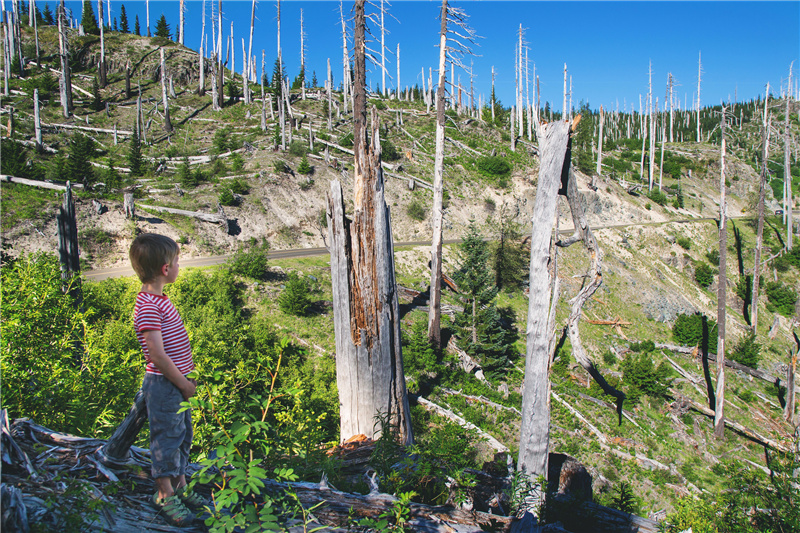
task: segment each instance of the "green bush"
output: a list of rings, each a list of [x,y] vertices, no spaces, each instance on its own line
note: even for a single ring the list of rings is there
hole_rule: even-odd
[[[417,374],[421,372],[429,372],[434,371],[437,367],[437,354],[433,345],[429,342],[427,334],[427,319],[419,319],[412,325],[412,331],[410,335],[403,335],[403,365],[406,372]]]
[[[293,141],[288,148],[289,153],[297,157],[304,157],[308,153],[308,149],[307,145],[303,142],[299,141]]]
[[[238,194],[248,194],[250,189],[248,183],[244,180],[240,178],[236,178],[231,181],[230,185],[230,189],[233,193]]]
[[[392,142],[388,140],[381,140],[381,159],[384,161],[395,161],[399,160],[401,156],[399,152]]]
[[[795,313],[795,306],[797,299],[795,291],[779,282],[769,282],[766,287],[766,291],[768,298],[767,309],[772,312],[776,312],[787,317],[792,317]]]
[[[241,245],[228,262],[229,268],[231,273],[257,280],[265,280],[269,272],[268,261],[268,257],[269,245],[265,239],[261,245],[250,243],[246,245]]]
[[[425,220],[427,216],[427,212],[422,202],[415,198],[407,207],[407,213],[411,219],[417,221],[421,221]]]
[[[750,302],[752,298],[752,275],[744,275],[739,277],[736,284],[735,291],[736,295],[741,299],[746,302]]]
[[[228,127],[224,127],[217,130],[214,135],[212,143],[213,146],[212,153],[217,155],[229,151],[232,147],[230,139],[230,130]]]
[[[278,297],[278,302],[280,310],[285,313],[296,316],[304,316],[308,308],[311,304],[309,287],[305,279],[292,272],[289,275],[284,289]]]
[[[757,343],[755,334],[751,332],[740,339],[732,349],[728,355],[731,359],[752,368],[758,368],[758,364],[760,360],[761,345]]]
[[[706,253],[706,257],[711,264],[715,266],[719,266],[720,256],[719,249],[713,248]]]
[[[687,251],[691,249],[691,240],[687,237],[677,237],[676,239],[676,243],[682,248]]]
[[[220,192],[218,198],[218,202],[223,206],[234,206],[238,204],[237,200],[233,193],[229,187],[224,187]]]
[[[509,162],[504,158],[497,156],[486,156],[478,158],[476,165],[480,174],[499,183],[504,181],[504,180],[511,172],[512,168]]]
[[[657,189],[652,189],[648,195],[648,198],[657,204],[663,207],[667,203],[667,199],[666,194],[661,191]]]
[[[694,277],[696,282],[702,287],[706,288],[710,286],[713,282],[714,278],[714,270],[707,264],[703,262],[699,262],[695,267]]]
[[[297,169],[300,174],[307,175],[313,173],[313,167],[309,163],[306,155],[303,154],[301,161]]]
[[[629,345],[629,349],[634,352],[639,353],[649,353],[655,350],[655,343],[651,340],[646,340],[641,342],[636,343],[632,343]]]
[[[700,346],[703,338],[703,315],[696,313],[691,315],[683,314],[678,315],[672,329],[674,340],[680,344],[686,346]],[[718,337],[717,325],[715,321],[707,319],[708,341],[708,348],[710,352],[716,353],[717,347],[717,335]]]
[[[286,173],[290,171],[291,170],[287,164],[284,161],[280,160],[275,160],[273,163],[273,167],[275,172],[278,173]]]
[[[626,386],[626,394],[631,403],[637,403],[639,398],[643,395],[654,397],[663,397],[667,392],[671,384],[670,371],[668,366],[663,362],[656,368],[649,353],[630,353],[621,361],[620,366],[623,373],[623,382]]]
[[[243,170],[244,166],[244,159],[240,153],[234,153],[230,158],[230,162],[232,171],[239,172]]]

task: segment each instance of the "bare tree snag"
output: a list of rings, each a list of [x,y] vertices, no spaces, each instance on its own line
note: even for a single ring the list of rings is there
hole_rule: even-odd
[[[151,37],[150,19],[149,14],[150,13],[149,8],[149,0],[146,0],[146,19],[147,33],[147,37]]]
[[[59,81],[61,102],[63,115],[65,118],[69,118],[73,107],[72,102],[72,92],[71,75],[69,63],[68,50],[68,44],[66,32],[66,14],[63,5],[57,8],[57,12],[59,33],[59,47],[61,66],[61,75]]]
[[[164,51],[162,46],[160,49],[160,62],[162,95],[162,99],[164,110],[164,131],[170,134],[174,129],[171,123],[169,109],[169,104],[167,96],[167,88],[166,77],[167,77]]]
[[[211,59],[212,64],[211,67],[211,75],[212,105],[212,110],[217,111],[221,109],[219,105],[218,90],[217,72],[219,67],[217,59],[216,52],[213,52]]]
[[[101,88],[106,88],[107,82],[105,56],[104,24],[103,19],[103,0],[98,0],[98,17],[100,29],[100,36],[101,52],[99,70],[99,84]]]
[[[179,5],[179,42],[181,45],[185,45],[184,31],[185,13],[185,0],[180,0]]]
[[[35,0],[31,0],[29,10],[32,15],[31,19],[34,30],[35,43],[36,53],[36,59],[37,65],[41,64],[40,53],[39,37],[38,30],[38,21],[35,15],[37,9],[36,7]]]
[[[42,138],[42,132],[41,127],[40,114],[39,95],[38,88],[34,88],[34,116],[35,136],[36,148],[37,152],[41,152],[43,147]]]
[[[793,331],[793,335],[796,345],[795,349],[790,349],[790,359],[787,371],[787,383],[786,387],[787,391],[786,402],[784,413],[786,420],[796,428],[800,427],[795,420],[795,411],[796,395],[795,388],[797,365],[798,354],[800,354],[800,338]]]
[[[601,104],[600,108],[598,141],[597,156],[596,173],[598,176],[602,175],[602,155],[603,139],[604,117],[603,107]],[[593,176],[592,181],[593,187],[596,187],[596,180]]]
[[[563,172],[568,172],[567,147],[569,140],[569,125],[565,120],[547,124],[537,124],[537,136],[539,140],[541,161],[532,224],[530,275],[530,292],[527,329],[527,342],[518,464],[517,469],[533,482],[539,476],[547,476],[550,419],[549,344],[550,333],[547,329],[551,290],[551,281],[548,272],[552,230],[556,211],[557,195]],[[534,512],[537,502],[532,502],[527,511]]]
[[[305,58],[306,54],[305,43],[305,39],[306,35],[304,30],[303,11],[301,8],[300,13],[300,47],[301,69],[302,78],[301,83],[301,96],[302,100],[306,100],[305,81],[306,74],[305,69]]]
[[[201,39],[199,51],[199,70],[198,93],[201,97],[205,95],[205,63],[204,59],[206,39],[205,34],[206,36],[205,30],[206,20],[205,7],[206,5],[205,0],[203,0],[202,9]]]
[[[249,62],[252,57],[253,38],[254,32],[255,12],[256,4],[256,0],[253,0],[251,10],[251,21],[249,39],[248,49],[247,56]],[[247,83],[247,78],[249,77],[249,73],[250,69],[246,68],[247,72],[244,77],[245,89],[245,103],[249,105],[252,101],[252,97],[250,94]]]
[[[762,162],[760,174],[759,197],[757,211],[758,221],[757,228],[753,277],[752,286],[751,315],[751,328],[753,332],[757,332],[758,314],[758,302],[760,277],[761,255],[763,239],[765,197],[767,184],[770,128],[770,117],[768,108],[769,100],[769,83],[767,83],[764,107],[762,138],[763,142],[762,149]]]
[[[125,99],[129,99],[131,95],[130,80],[130,61],[127,61],[125,69]]]
[[[135,395],[134,402],[129,413],[123,421],[117,428],[112,436],[103,447],[97,450],[96,455],[102,464],[116,465],[124,464],[130,456],[130,449],[137,437],[147,419],[147,407],[144,396],[143,391],[139,390]]]
[[[345,217],[342,190],[338,180],[332,181],[328,201],[328,217],[336,345],[337,381],[340,398],[340,437],[342,441],[359,433],[375,439],[382,430],[375,417],[384,417],[397,430],[401,443],[413,444],[409,407],[403,369],[400,332],[400,319],[395,277],[390,216],[384,197],[384,180],[380,162],[381,152],[377,109],[372,110],[371,139],[367,137],[365,70],[365,17],[364,0],[357,0],[355,5],[354,162],[354,213],[351,221]]]
[[[718,332],[716,370],[717,372],[715,398],[714,436],[721,439],[724,435],[725,350],[726,295],[727,285],[726,279],[727,247],[727,216],[725,162],[726,152],[726,107],[722,106],[721,134],[720,179],[720,209],[719,232],[719,272],[717,298],[717,316]]]
[[[698,52],[698,76],[696,108],[696,142],[699,143],[701,142],[700,122],[700,99],[701,79],[702,73],[701,52]]]
[[[784,175],[786,195],[786,205],[783,212],[786,214],[787,226],[786,247],[790,252],[793,248],[793,203],[792,178],[790,164],[790,147],[791,141],[789,115],[790,117],[790,110],[792,74],[793,61],[789,71],[789,87],[785,97],[785,101],[784,146]]]
[[[327,129],[329,132],[332,131],[332,82],[333,84],[331,66],[329,57],[327,60],[327,78],[326,82],[327,100],[328,113],[327,114]]]
[[[347,34],[342,2],[341,0],[339,5],[342,34],[343,66],[343,74],[342,91],[344,111],[347,114],[348,104],[350,97],[350,80],[349,59],[347,43]]]
[[[447,16],[448,4],[447,0],[443,0],[440,15],[440,32],[439,77],[436,96],[436,111],[437,115],[435,145],[434,182],[433,207],[432,216],[433,229],[431,251],[431,273],[428,327],[428,338],[437,348],[441,348],[441,310],[440,306],[441,294],[442,262],[443,187],[444,143],[445,113],[445,95],[446,73],[445,63],[447,52],[446,42],[447,36]]]

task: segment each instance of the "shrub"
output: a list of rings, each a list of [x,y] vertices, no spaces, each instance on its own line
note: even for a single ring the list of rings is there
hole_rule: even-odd
[[[230,189],[233,193],[238,194],[249,194],[249,186],[245,180],[239,178],[235,178],[230,184]]]
[[[706,253],[706,257],[711,264],[715,266],[719,266],[720,256],[719,249],[713,248]]]
[[[407,213],[412,220],[419,221],[423,221],[427,217],[427,213],[425,208],[422,203],[418,199],[414,199],[407,207]]]
[[[229,269],[232,274],[237,274],[249,278],[257,280],[262,280],[266,279],[269,269],[268,264],[268,255],[269,245],[265,239],[260,246],[254,243],[240,246],[228,263]]]
[[[240,172],[244,167],[244,159],[240,153],[234,153],[230,158],[231,169],[235,172]]]
[[[223,127],[216,131],[212,142],[213,146],[212,153],[217,154],[225,153],[231,149],[230,135],[230,131],[228,127]]]
[[[278,298],[279,309],[284,313],[296,316],[304,316],[311,303],[309,296],[309,288],[305,279],[293,272],[289,274],[287,282],[284,289]]]
[[[504,158],[497,156],[488,156],[479,158],[476,163],[479,173],[484,176],[493,180],[497,180],[500,182],[510,174],[512,168],[508,161]]]
[[[280,160],[275,160],[273,163],[273,167],[275,172],[278,173],[286,173],[290,171],[289,167],[284,161]]]
[[[238,204],[237,200],[233,193],[229,187],[226,187],[221,190],[218,197],[218,201],[221,205],[226,206],[234,206]]]
[[[795,306],[797,299],[797,295],[791,288],[784,285],[780,282],[769,282],[766,287],[766,291],[768,298],[767,309],[772,312],[776,312],[784,316],[789,317],[793,316],[795,311]]]
[[[419,319],[413,325],[411,335],[403,335],[403,359],[404,369],[408,372],[419,373],[436,369],[437,361],[437,355],[434,346],[429,342],[427,334],[427,320],[423,319]]]
[[[755,334],[751,332],[740,339],[732,349],[728,356],[735,361],[752,368],[758,368],[758,364],[760,360],[761,345],[757,343]]]
[[[669,368],[663,362],[656,368],[649,353],[630,353],[619,363],[623,374],[623,382],[627,385],[626,394],[632,403],[636,403],[643,394],[653,397],[660,397],[666,394],[671,383]]]
[[[308,153],[308,149],[305,143],[298,141],[293,141],[290,145],[288,149],[289,153],[297,157],[304,157]]]
[[[651,340],[646,340],[641,342],[636,343],[632,343],[629,345],[629,349],[634,352],[639,353],[649,353],[655,350],[655,343]]]
[[[714,276],[714,271],[707,263],[701,262],[696,265],[694,275],[695,281],[702,287],[706,288],[710,286],[713,282]]]
[[[314,186],[315,182],[313,178],[309,178],[305,180],[304,180],[299,183],[299,187],[302,191],[306,191],[310,189]]]
[[[309,163],[306,155],[303,153],[301,161],[297,169],[300,174],[307,175],[312,173],[313,169]]]
[[[691,249],[691,240],[687,237],[679,237],[676,239],[676,243],[681,247],[687,251]]]
[[[689,315],[685,314],[678,315],[672,330],[675,341],[682,345],[689,346],[700,346],[703,339],[703,320],[705,317],[699,313]],[[708,334],[708,350],[716,354],[717,346],[717,325],[715,321],[706,318]]]
[[[400,154],[395,146],[390,141],[386,140],[381,140],[381,159],[384,161],[395,161],[400,159]]]
[[[741,299],[746,302],[750,301],[752,297],[752,275],[744,275],[739,277],[736,284],[735,290],[735,294]]]
[[[667,199],[666,195],[661,191],[656,189],[652,189],[647,197],[657,204],[663,207],[667,203]]]

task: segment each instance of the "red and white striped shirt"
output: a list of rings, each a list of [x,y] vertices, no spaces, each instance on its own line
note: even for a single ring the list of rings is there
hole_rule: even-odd
[[[161,331],[165,351],[181,373],[185,375],[192,371],[194,367],[191,348],[186,330],[179,313],[166,295],[157,295],[145,292],[139,292],[136,299],[134,314],[134,323],[136,334],[143,351],[147,363],[145,371],[152,374],[162,374],[152,361],[142,332],[149,330]]]

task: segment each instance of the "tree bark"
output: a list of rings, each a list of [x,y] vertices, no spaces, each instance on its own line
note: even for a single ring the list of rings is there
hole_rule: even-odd
[[[202,97],[205,95],[205,63],[204,59],[206,38],[205,37],[205,27],[206,23],[205,8],[205,0],[203,0],[201,34],[201,40],[199,52],[199,70],[198,95]]]
[[[761,256],[763,237],[765,198],[767,183],[769,148],[770,124],[770,119],[768,107],[769,97],[769,84],[767,84],[766,94],[765,98],[762,137],[763,144],[762,149],[762,162],[760,175],[759,196],[757,211],[758,220],[755,251],[755,255],[752,288],[751,311],[751,328],[753,332],[757,332],[758,314],[758,300],[760,279]]]
[[[146,0],[146,17],[147,33],[147,37],[151,37],[150,19],[149,16],[149,0]]]
[[[30,10],[32,15],[32,19],[33,24],[35,41],[36,53],[36,60],[38,66],[41,62],[40,55],[40,50],[38,30],[38,21],[36,15],[35,17],[36,9],[35,0],[31,0],[30,5]]]
[[[42,152],[42,134],[41,127],[40,114],[39,95],[38,88],[34,88],[34,116],[35,136],[36,148],[37,152]]]
[[[164,131],[170,134],[174,129],[171,123],[169,111],[169,105],[167,96],[166,69],[165,57],[163,48],[160,48],[161,81],[162,93],[162,99],[164,110]]]
[[[787,370],[787,388],[786,404],[784,410],[784,417],[790,424],[795,425],[794,414],[795,416],[795,379],[797,367],[798,349],[800,349],[800,342],[796,349],[790,349],[790,359]]]
[[[518,470],[534,482],[538,476],[547,476],[550,414],[549,354],[548,350],[550,333],[547,329],[551,289],[551,281],[548,272],[548,260],[550,256],[551,238],[558,193],[562,173],[568,171],[569,165],[566,157],[569,133],[569,125],[565,120],[537,126],[537,137],[540,143],[541,161],[532,224],[529,304],[527,328],[527,341]]]
[[[130,454],[130,449],[144,425],[147,418],[147,407],[143,392],[141,389],[135,395],[134,402],[129,413],[123,421],[117,428],[114,433],[104,446],[99,449],[96,453],[101,463],[109,465],[120,465],[125,463]]]
[[[65,20],[66,14],[62,5],[58,7],[59,47],[61,64],[60,89],[61,101],[63,116],[68,119],[71,115],[72,105],[72,96],[71,75],[68,54],[68,43],[66,33]]]
[[[130,62],[126,62],[125,75],[125,96],[126,100],[130,98],[131,94],[130,83]]]
[[[332,82],[333,84],[331,68],[330,59],[329,57],[327,60],[327,79],[326,83],[327,97],[328,108],[327,119],[327,128],[329,132],[332,131]]]
[[[448,1],[443,0],[440,15],[441,20],[440,27],[439,79],[437,89],[436,104],[437,120],[436,124],[433,202],[432,219],[433,229],[431,251],[431,269],[430,298],[428,324],[428,338],[437,348],[441,348],[441,308],[442,250],[443,202],[443,175],[445,111],[445,95],[446,73],[445,63],[447,49],[446,45]]]
[[[790,112],[792,69],[790,65],[789,88],[785,97],[786,103],[784,130],[784,172],[785,188],[787,192],[785,213],[787,218],[787,228],[786,247],[790,252],[793,248],[793,202],[792,179],[790,163],[790,124],[789,120]]]
[[[726,297],[727,281],[726,274],[727,252],[727,216],[725,162],[726,152],[726,108],[722,105],[720,175],[720,210],[719,233],[719,271],[717,297],[717,318],[718,332],[716,370],[717,372],[715,398],[714,436],[721,439],[724,435],[725,356],[726,322]]]
[[[598,147],[596,171],[597,176],[602,175],[602,153],[603,139],[604,117],[603,107],[600,106],[599,126],[598,143]],[[596,187],[596,180],[593,176],[592,181],[592,185]]]
[[[98,17],[100,29],[100,35],[101,53],[99,69],[99,83],[101,88],[105,88],[107,84],[106,66],[105,59],[105,47],[104,32],[103,11],[103,0],[98,0]]]
[[[184,32],[185,10],[185,5],[184,0],[180,0],[179,5],[179,43],[183,46],[185,43]]]
[[[364,0],[356,0],[355,19],[354,149],[354,212],[352,221],[344,217],[344,204],[341,186],[338,180],[332,181],[328,201],[328,223],[331,248],[331,264],[337,358],[337,382],[340,399],[340,437],[342,441],[356,434],[363,434],[376,439],[385,429],[375,422],[377,417],[383,417],[397,433],[401,443],[408,445],[413,443],[409,407],[403,370],[400,331],[400,319],[396,288],[390,215],[384,197],[384,183],[380,160],[380,136],[377,110],[373,107],[371,139],[367,137],[365,70],[365,25]]]

